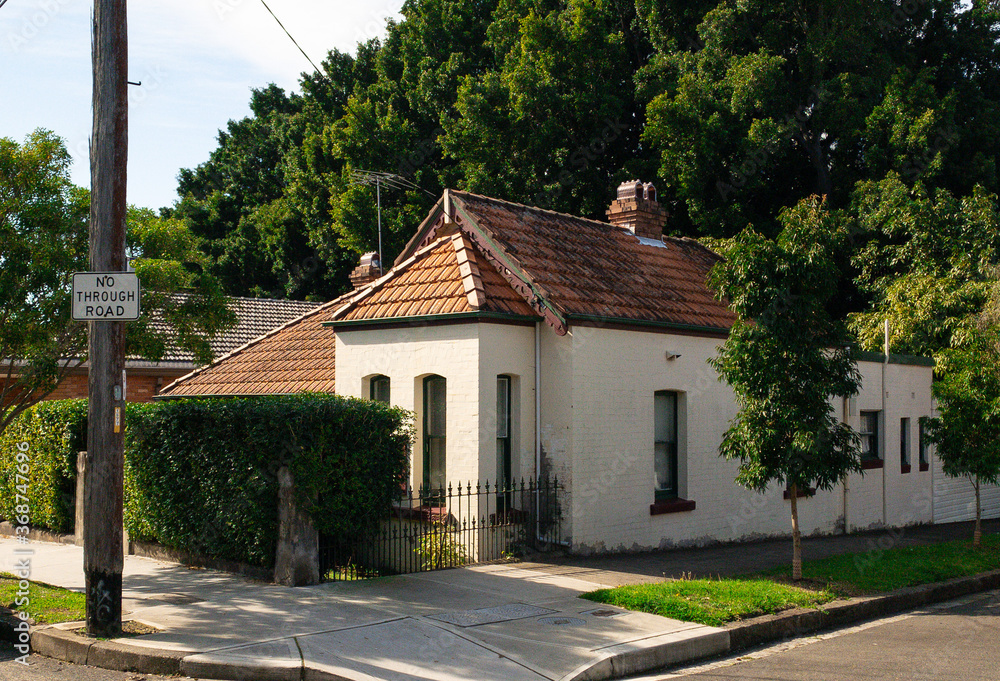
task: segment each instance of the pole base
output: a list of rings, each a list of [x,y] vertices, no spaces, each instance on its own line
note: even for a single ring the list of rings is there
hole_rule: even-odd
[[[106,638],[118,637],[122,630],[122,574],[85,569],[86,591],[86,626],[88,635]]]

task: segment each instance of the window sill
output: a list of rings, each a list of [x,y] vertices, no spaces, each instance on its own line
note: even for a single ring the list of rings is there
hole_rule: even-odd
[[[919,466],[919,471],[922,472],[927,472],[929,469],[929,463],[920,463]]]
[[[796,496],[797,498],[810,497],[814,496],[816,491],[815,488],[809,488],[805,489],[798,489]],[[789,500],[791,496],[789,490],[785,489],[783,493],[783,497],[785,500]]]
[[[695,510],[696,505],[696,501],[677,498],[666,500],[656,501],[650,505],[650,516],[657,515],[682,512]]]
[[[884,462],[880,459],[871,459],[867,460],[862,460],[862,470],[880,469],[884,467]]]
[[[907,474],[911,472],[911,465],[907,464],[901,464],[901,474]]]

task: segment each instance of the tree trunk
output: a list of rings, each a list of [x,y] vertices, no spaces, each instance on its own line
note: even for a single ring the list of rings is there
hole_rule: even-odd
[[[793,548],[792,577],[794,581],[798,581],[802,579],[801,542],[801,537],[798,519],[797,506],[797,495],[798,489],[797,484],[793,483],[789,489],[789,494],[791,505],[791,513],[793,537]]]
[[[975,549],[979,549],[981,545],[981,510],[980,487],[980,482],[977,476],[974,481],[974,485],[976,505],[976,516],[973,540],[973,546]]]

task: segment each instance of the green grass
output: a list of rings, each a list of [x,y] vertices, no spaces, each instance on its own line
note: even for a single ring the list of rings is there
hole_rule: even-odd
[[[803,578],[810,582],[824,584],[837,594],[846,596],[874,594],[1000,569],[1000,535],[991,535],[982,537],[982,548],[974,550],[969,539],[935,544],[882,549],[877,548],[863,553],[835,556],[803,563]],[[788,580],[791,574],[790,565],[763,572],[755,576]]]
[[[23,608],[18,608],[15,603],[17,596],[19,579],[8,573],[0,573],[0,605],[15,611],[24,610],[38,623],[52,624],[62,622],[83,620],[85,616],[85,595],[79,593],[37,582],[30,582],[29,591],[29,604]]]
[[[832,600],[836,595],[825,590],[815,591],[780,583],[767,579],[735,579],[713,580],[698,579],[694,580],[677,580],[651,584],[630,585],[609,589],[603,589],[581,595],[585,599],[620,607],[713,626],[796,607],[814,607]]]
[[[981,549],[975,551],[968,540],[926,545],[881,549],[876,543],[872,551],[803,562],[803,581],[793,587],[790,565],[739,578],[718,580],[675,580],[652,584],[630,585],[582,594],[583,598],[628,609],[714,626],[798,607],[817,607],[836,598],[880,593],[1000,569],[1000,535],[983,536]]]

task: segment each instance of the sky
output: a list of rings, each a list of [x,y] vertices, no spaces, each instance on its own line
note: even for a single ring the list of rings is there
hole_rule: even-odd
[[[312,68],[259,0],[134,0],[128,4],[129,79],[143,84],[130,87],[128,189],[128,203],[155,209],[174,203],[179,168],[193,168],[206,161],[215,147],[218,132],[230,120],[248,116],[251,90],[275,83],[287,91],[298,90],[299,74]],[[92,0],[8,0],[0,8],[0,135],[21,142],[36,128],[48,128],[64,139],[73,157],[72,178],[77,185],[89,187],[88,141],[92,124],[91,101],[92,66],[90,50]],[[268,0],[268,5],[317,65],[332,47],[354,54],[357,43],[384,35],[387,18],[398,18],[402,0]]]

